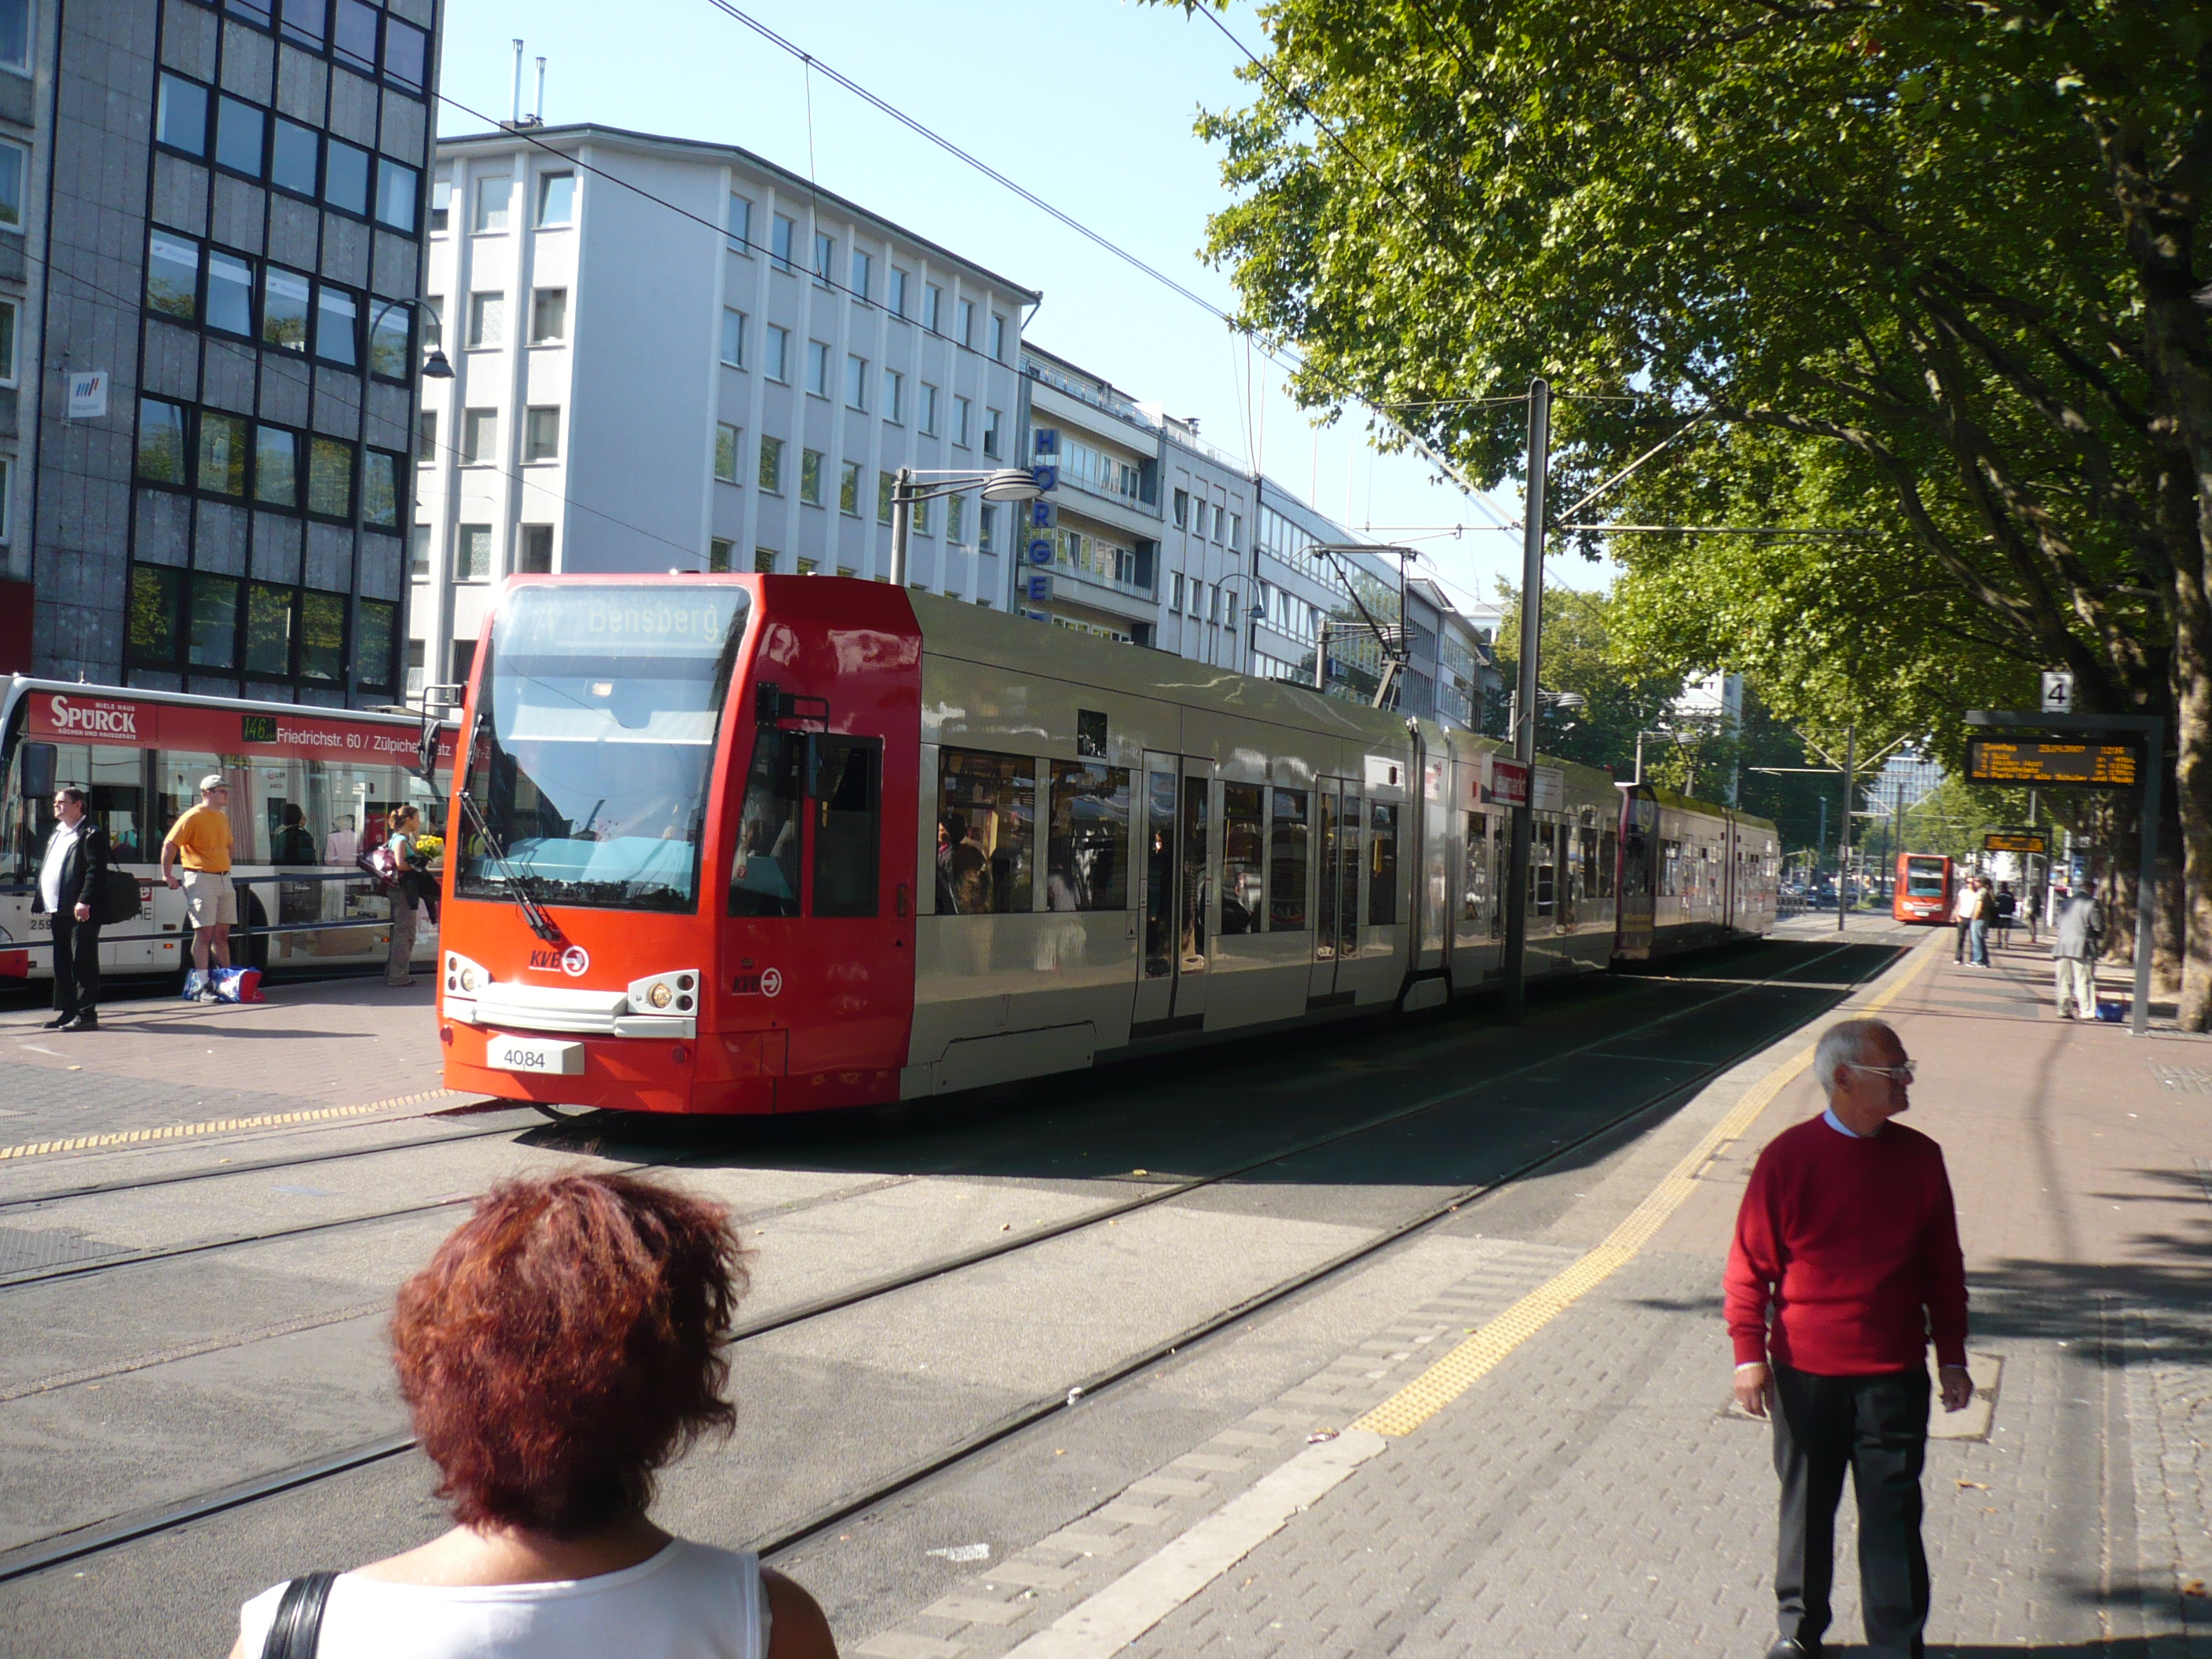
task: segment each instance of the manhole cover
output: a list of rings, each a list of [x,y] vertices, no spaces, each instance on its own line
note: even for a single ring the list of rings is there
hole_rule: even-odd
[[[2152,1063],[2149,1068],[2163,1086],[2178,1091],[2196,1094],[2212,1094],[2212,1073],[2201,1069],[2168,1066]]]
[[[30,1230],[0,1227],[0,1278],[123,1253],[123,1248],[88,1240],[80,1230],[67,1228]]]

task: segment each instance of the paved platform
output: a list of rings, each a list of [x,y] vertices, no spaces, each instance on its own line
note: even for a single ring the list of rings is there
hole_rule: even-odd
[[[1753,1161],[1772,1134],[1818,1110],[1808,1030],[1728,1073],[1537,1224],[1461,1238],[1452,1277],[1371,1281],[1368,1337],[1240,1422],[1101,1501],[1083,1520],[984,1565],[892,1629],[840,1632],[848,1650],[881,1659],[1104,1659],[1107,1655],[1759,1655],[1771,1638],[1774,1488],[1766,1428],[1733,1413],[1718,1281],[1732,1220]],[[2055,1019],[2046,954],[2021,944],[1986,971],[1952,964],[1948,935],[1920,933],[1921,947],[1851,1003],[1891,1018],[1921,1068],[1910,1121],[1945,1145],[1969,1261],[1976,1402],[1932,1443],[1925,1485],[1935,1604],[1929,1651],[1967,1659],[2014,1653],[2212,1657],[2212,1041]],[[1858,1633],[1850,1501],[1844,1504],[1833,1651],[1852,1652]]]

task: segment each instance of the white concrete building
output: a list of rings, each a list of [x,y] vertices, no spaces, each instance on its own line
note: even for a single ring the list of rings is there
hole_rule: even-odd
[[[592,572],[735,568],[887,575],[890,477],[896,468],[981,470],[1020,460],[1020,328],[1039,296],[742,149],[584,125],[490,131],[438,144],[427,288],[455,378],[424,382],[410,567],[410,678],[412,686],[465,673],[496,579],[514,570]],[[1012,507],[988,507],[973,495],[918,510],[908,558],[913,585],[997,606],[1011,593]]]

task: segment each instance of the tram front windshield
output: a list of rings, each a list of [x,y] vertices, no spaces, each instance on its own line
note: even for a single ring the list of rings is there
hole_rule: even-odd
[[[1940,860],[1909,858],[1906,866],[1906,893],[1908,896],[1918,898],[1940,898],[1943,896],[1944,882],[1943,865]]]
[[[519,879],[540,903],[591,908],[687,912],[696,908],[704,816],[719,725],[747,609],[746,592],[733,586],[586,585],[522,586],[507,594],[492,626],[481,677],[467,786],[495,840],[470,836],[456,872],[456,892],[467,897],[511,898]]]

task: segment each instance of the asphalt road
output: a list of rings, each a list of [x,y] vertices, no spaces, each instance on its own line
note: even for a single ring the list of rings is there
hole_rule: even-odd
[[[1239,1418],[1372,1329],[1375,1306],[1461,1273],[1470,1240],[1534,1236],[1711,1069],[1808,1021],[1895,958],[1892,946],[1824,940],[1739,946],[1649,977],[1610,976],[1536,996],[1518,1030],[1483,1006],[1219,1048],[883,1115],[757,1125],[665,1121],[545,1125],[514,1114],[330,1127],[138,1152],[0,1165],[0,1574],[11,1551],[405,1431],[382,1351],[389,1296],[459,1217],[458,1201],[506,1173],[586,1164],[653,1168],[733,1206],[756,1252],[751,1319],[1226,1170],[1243,1174],[741,1343],[733,1368],[740,1428],[668,1474],[658,1516],[678,1531],[734,1547],[775,1538],[1004,1418],[1389,1231],[1468,1188],[1496,1182],[1642,1106],[1646,1112],[1421,1232],[800,1545],[790,1558],[848,1643],[905,1617],[967,1570],[938,1552],[982,1542],[1002,1553],[1062,1526],[1144,1471]],[[0,1649],[49,1655],[224,1652],[240,1601],[291,1573],[387,1555],[439,1529],[434,1472],[412,1453],[0,1583]],[[66,1188],[337,1151],[357,1155],[33,1203]],[[498,1133],[371,1152],[379,1145],[489,1128]]]

